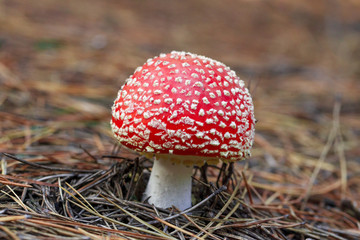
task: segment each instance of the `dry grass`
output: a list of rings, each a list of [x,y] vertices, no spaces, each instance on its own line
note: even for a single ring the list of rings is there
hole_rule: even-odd
[[[227,6],[220,1],[205,1],[174,2],[160,1],[156,5],[151,1],[56,1],[42,0],[34,1],[0,1],[0,153],[1,166],[0,185],[0,239],[270,239],[360,239],[360,233],[360,129],[360,45],[359,18],[360,5],[355,1],[282,1],[231,1],[232,7]],[[255,101],[255,111],[258,121],[252,159],[231,165],[205,166],[194,171],[193,190],[193,207],[184,213],[173,209],[158,209],[139,201],[151,169],[151,161],[124,150],[116,144],[109,127],[110,107],[118,89],[129,74],[147,58],[173,49],[190,51],[221,60],[232,67],[248,82]]]

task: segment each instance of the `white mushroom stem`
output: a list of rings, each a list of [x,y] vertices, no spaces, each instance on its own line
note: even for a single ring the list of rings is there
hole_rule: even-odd
[[[157,207],[162,208],[167,208],[173,206],[173,205],[179,209],[184,210],[191,207],[191,197],[192,177],[191,179],[192,171],[192,167],[181,164],[175,164],[170,162],[172,161],[165,159],[156,159],[154,163],[148,184],[145,192],[143,198],[145,199],[149,197],[149,203],[153,204]]]

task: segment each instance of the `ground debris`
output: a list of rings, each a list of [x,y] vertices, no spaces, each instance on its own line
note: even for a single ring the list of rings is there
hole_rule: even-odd
[[[248,1],[228,0],[226,5],[221,1],[158,1],[156,5],[151,1],[114,0],[100,1],[96,0],[76,1],[39,0],[35,1],[0,1],[0,154],[0,239],[235,239],[288,239],[292,240],[319,239],[360,239],[360,149],[359,48],[360,4],[356,1],[282,1]],[[141,200],[151,171],[152,161],[128,151],[117,144],[110,130],[111,107],[120,87],[134,70],[149,58],[172,50],[189,51],[220,60],[231,67],[245,83],[253,97],[257,122],[252,157],[240,163],[212,165],[194,169],[193,184],[193,208],[181,213],[175,209],[157,209]]]

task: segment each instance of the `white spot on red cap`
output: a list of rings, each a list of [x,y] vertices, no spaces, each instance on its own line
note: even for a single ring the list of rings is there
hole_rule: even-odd
[[[239,83],[240,88],[244,88],[245,84],[244,81],[240,80]]]
[[[194,135],[198,138],[203,138],[205,134],[204,132],[198,132]]]
[[[181,83],[182,82],[182,78],[180,77],[176,77],[175,80],[175,82]]]
[[[196,83],[192,86],[200,87],[203,87],[203,83],[199,81],[195,82]]]
[[[147,152],[154,152],[154,149],[152,147],[148,146],[146,148]]]
[[[220,122],[219,126],[222,128],[225,128],[227,126],[224,122]]]
[[[210,141],[210,145],[217,146],[221,145],[220,144],[220,143],[217,139],[213,139],[215,140]]]
[[[229,132],[226,132],[224,135],[225,138],[229,139],[231,136]]]
[[[196,121],[196,124],[202,127],[203,125],[204,127],[204,123],[199,121]]]
[[[208,120],[207,118],[205,122],[208,124],[213,124],[214,123],[214,119],[210,118],[208,118]]]
[[[181,104],[183,100],[181,98],[177,98],[176,102],[177,104]]]
[[[150,119],[148,118],[152,117],[153,114],[148,111],[147,111],[143,113],[143,115],[145,119]]]
[[[223,110],[219,109],[221,110],[218,110],[218,114],[221,116],[225,116],[223,115],[225,114]]]
[[[195,78],[199,78],[199,75],[195,73],[193,73],[192,72],[191,77]]]
[[[168,98],[164,99],[164,102],[168,104],[170,104],[174,101],[173,100],[172,98]]]
[[[202,98],[202,99],[205,104],[210,104],[210,101],[205,97]]]

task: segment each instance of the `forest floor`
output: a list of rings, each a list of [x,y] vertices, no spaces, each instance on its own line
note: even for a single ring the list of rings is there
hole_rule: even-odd
[[[360,239],[360,14],[360,4],[356,1],[234,1],[197,0],[193,1],[110,1],[0,0],[0,154],[1,166],[0,185],[0,239]],[[173,50],[182,50],[204,55],[221,61],[232,68],[246,83],[253,97],[257,122],[255,141],[250,159],[230,165],[206,166],[195,169],[193,184],[193,208],[180,214],[176,209],[156,209],[146,203],[139,201],[151,169],[151,161],[119,147],[110,130],[111,107],[119,89],[129,75],[149,58]]]

